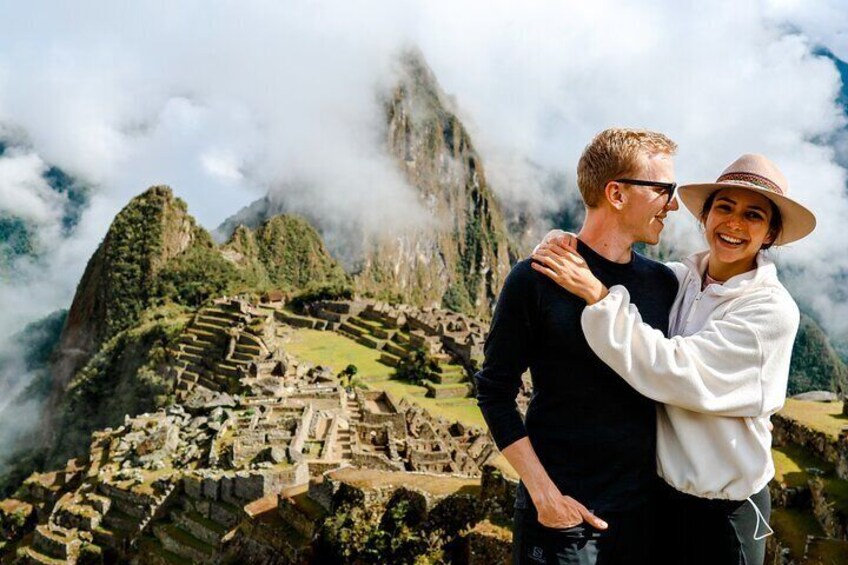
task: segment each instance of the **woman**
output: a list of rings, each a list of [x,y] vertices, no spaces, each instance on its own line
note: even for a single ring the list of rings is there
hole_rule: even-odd
[[[786,196],[787,180],[770,160],[758,155],[744,155],[728,167],[715,183],[681,186],[679,199],[701,221],[710,250],[692,255],[682,263],[670,263],[681,285],[670,315],[669,338],[643,323],[624,286],[604,287],[588,270],[566,234],[555,230],[534,252],[534,268],[588,302],[581,319],[585,337],[595,353],[640,393],[663,404],[658,405],[657,454],[659,475],[663,478],[660,551],[672,563],[763,563],[771,503],[767,485],[774,474],[769,417],[784,404],[792,348],[799,323],[798,307],[778,279],[775,265],[762,250],[801,239],[815,228],[815,218],[811,212]]]

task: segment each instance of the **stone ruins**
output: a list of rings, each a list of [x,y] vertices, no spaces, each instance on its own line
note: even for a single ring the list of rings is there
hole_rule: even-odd
[[[480,324],[457,314],[390,306],[373,302],[322,302],[310,305],[305,316],[286,312],[270,297],[258,306],[241,299],[222,299],[198,312],[177,343],[171,372],[177,403],[162,411],[126,418],[122,426],[93,433],[88,460],[72,460],[63,471],[31,476],[13,498],[0,503],[0,531],[19,544],[16,555],[25,563],[96,562],[131,559],[138,563],[173,562],[180,559],[201,563],[219,563],[240,522],[273,509],[288,535],[274,537],[274,549],[295,560],[309,544],[315,515],[322,507],[302,494],[298,504],[280,502],[282,493],[308,490],[310,484],[344,468],[476,478],[498,452],[486,431],[431,416],[425,409],[381,391],[347,387],[328,369],[301,363],[282,349],[278,338],[289,324],[334,331],[381,351],[381,359],[392,366],[416,347],[423,347],[440,363],[439,382],[428,383],[435,395],[459,388],[463,396],[470,392],[466,368],[479,358],[483,332]],[[250,546],[265,543],[251,537]]]

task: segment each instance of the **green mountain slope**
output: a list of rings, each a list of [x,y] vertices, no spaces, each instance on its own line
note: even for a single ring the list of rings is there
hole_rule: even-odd
[[[794,345],[789,380],[788,391],[790,395],[813,390],[824,390],[848,392],[848,369],[831,344],[825,332],[815,320],[806,314],[802,314],[800,328]]]

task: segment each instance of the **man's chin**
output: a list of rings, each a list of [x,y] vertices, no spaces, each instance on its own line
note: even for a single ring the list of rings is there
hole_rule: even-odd
[[[642,243],[648,245],[657,245],[660,240],[660,234],[649,236],[637,240],[637,243]]]

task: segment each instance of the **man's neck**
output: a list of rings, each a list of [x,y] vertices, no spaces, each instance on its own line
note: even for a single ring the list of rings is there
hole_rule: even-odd
[[[612,262],[625,264],[631,261],[633,240],[623,232],[613,218],[599,210],[589,209],[586,214],[586,218],[580,231],[577,235],[580,240],[598,254]]]

